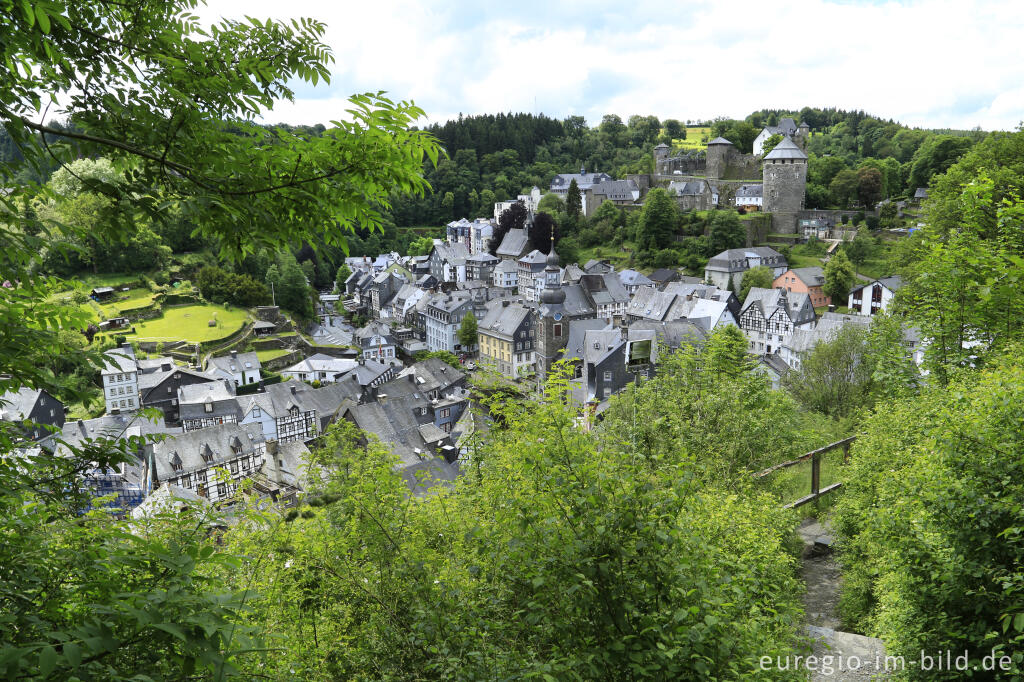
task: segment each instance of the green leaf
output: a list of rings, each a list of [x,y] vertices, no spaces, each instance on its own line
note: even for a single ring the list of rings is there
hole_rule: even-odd
[[[57,656],[56,652],[52,646],[46,646],[40,651],[39,660],[39,673],[42,678],[48,677],[54,670],[56,666],[56,660]]]
[[[41,5],[35,5],[35,16],[40,28],[44,34],[50,34],[50,21],[43,8]]]
[[[81,650],[78,644],[74,642],[68,642],[63,645],[63,653],[69,664],[74,668],[76,668],[81,665]]]
[[[169,623],[156,623],[151,626],[168,633],[182,641],[188,641],[184,633],[179,626]]]

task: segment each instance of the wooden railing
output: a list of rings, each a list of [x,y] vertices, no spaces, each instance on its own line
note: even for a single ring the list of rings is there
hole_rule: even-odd
[[[783,505],[784,508],[795,508],[816,500],[825,495],[841,487],[842,482],[835,482],[823,488],[820,487],[821,473],[821,457],[827,453],[839,448],[843,449],[843,463],[848,462],[850,445],[856,440],[857,436],[851,436],[802,455],[795,459],[778,464],[753,474],[754,479],[760,479],[772,474],[777,471],[803,463],[810,460],[811,466],[810,494]]]

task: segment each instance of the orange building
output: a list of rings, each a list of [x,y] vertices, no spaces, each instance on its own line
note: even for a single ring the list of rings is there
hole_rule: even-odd
[[[774,280],[773,288],[782,288],[789,292],[807,293],[810,298],[812,305],[816,308],[830,305],[831,300],[823,291],[824,280],[823,267],[811,267],[797,268],[788,270]]]

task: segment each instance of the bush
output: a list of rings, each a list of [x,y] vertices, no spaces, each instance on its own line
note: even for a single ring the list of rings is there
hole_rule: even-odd
[[[880,221],[878,217],[872,216],[867,216],[866,220],[866,224],[869,230],[873,231],[877,231],[880,225]]]
[[[1021,652],[1024,648],[1024,626],[1019,615],[1024,598],[1024,543],[1019,542],[1024,520],[1024,410],[1024,367],[1019,346],[976,376],[960,375],[944,388],[933,384],[919,396],[888,404],[867,423],[867,433],[856,442],[834,519],[840,538],[845,576],[840,608],[847,628],[885,638],[888,654],[917,658],[920,651],[969,651],[969,665],[977,665],[990,653],[1014,655],[1014,680],[1021,674]],[[908,668],[913,679],[961,679],[961,675],[938,676]]]

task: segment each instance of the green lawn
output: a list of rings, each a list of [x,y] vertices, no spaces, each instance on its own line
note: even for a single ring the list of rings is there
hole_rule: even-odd
[[[192,343],[214,341],[227,337],[239,329],[250,316],[246,310],[237,308],[227,309],[223,306],[210,304],[165,308],[162,317],[134,324],[137,335],[129,336],[130,340],[182,340]],[[216,326],[209,326],[208,321],[215,318],[217,322]]]
[[[686,127],[686,139],[673,139],[672,143],[673,149],[680,149],[686,151],[701,150],[705,149],[710,138],[711,127]]]
[[[257,350],[256,352],[257,356],[261,363],[264,363],[282,356],[289,354],[292,351],[285,349],[270,349],[266,350]]]
[[[152,303],[154,297],[154,293],[144,288],[138,288],[125,292],[117,292],[117,298],[127,297],[123,300],[119,300],[101,304],[100,307],[108,318],[117,316],[127,311],[145,307]]]

